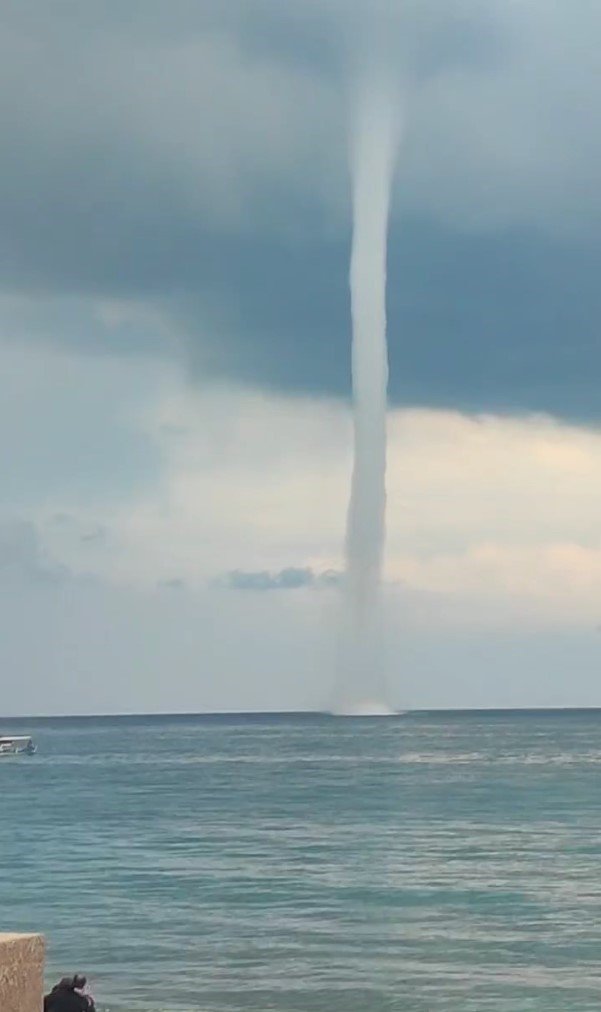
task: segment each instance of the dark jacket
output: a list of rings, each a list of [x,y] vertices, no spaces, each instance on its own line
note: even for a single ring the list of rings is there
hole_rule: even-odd
[[[72,986],[67,986],[57,985],[44,999],[44,1012],[94,1012],[94,1006],[89,999],[77,993]]]

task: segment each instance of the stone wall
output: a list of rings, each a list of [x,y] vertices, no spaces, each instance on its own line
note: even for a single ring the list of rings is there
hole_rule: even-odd
[[[0,934],[0,1012],[41,1012],[43,1001],[44,950],[44,940],[40,935]]]

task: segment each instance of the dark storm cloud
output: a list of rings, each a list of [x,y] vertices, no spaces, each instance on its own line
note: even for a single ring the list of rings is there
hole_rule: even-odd
[[[548,411],[582,419],[598,416],[596,372],[601,371],[601,344],[598,337],[601,314],[601,287],[598,282],[601,246],[567,239],[551,243],[530,232],[511,231],[499,236],[467,234],[414,219],[396,227],[390,242],[388,310],[392,400],[396,403],[464,408],[479,411]],[[248,382],[292,392],[347,395],[350,385],[347,247],[343,242],[286,249],[274,243],[216,245],[209,272],[213,294],[221,289],[224,312],[209,341],[196,345],[192,335],[193,308],[188,319],[191,358],[199,375],[211,370],[222,376],[234,375]]]
[[[170,354],[182,347],[197,378],[221,377],[290,393],[349,394],[348,239],[344,79],[361,27],[387,37],[385,49],[404,71],[407,117],[389,261],[391,392],[393,402],[501,411],[543,410],[587,421],[600,416],[595,377],[601,365],[598,336],[601,187],[598,178],[596,51],[591,43],[601,22],[599,8],[584,2],[577,17],[553,0],[520,4],[377,2],[369,4],[255,1],[94,3],[23,1],[4,5],[0,41],[0,127],[4,141],[0,176],[0,264],[3,288],[13,301],[0,306],[2,333],[96,352]],[[161,315],[165,328],[143,313],[109,326],[89,305],[110,300],[133,303]]]

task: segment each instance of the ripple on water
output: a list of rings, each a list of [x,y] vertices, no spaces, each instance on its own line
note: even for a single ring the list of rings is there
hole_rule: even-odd
[[[0,902],[7,927],[47,932],[51,973],[89,967],[97,991],[111,1012],[155,1012],[275,1010],[282,1012],[375,1012],[400,1009],[416,1012],[504,1012],[590,1010],[598,1008],[597,960],[601,942],[599,749],[601,717],[532,715],[408,715],[401,721],[269,720],[97,721],[83,727],[71,721],[42,724],[35,730],[41,751],[33,760],[0,765]]]

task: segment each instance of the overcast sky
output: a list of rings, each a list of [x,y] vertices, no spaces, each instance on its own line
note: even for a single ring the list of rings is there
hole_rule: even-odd
[[[601,134],[599,130],[601,6],[596,0],[285,0],[100,0],[5,0],[0,17],[0,466],[0,665],[4,714],[305,708],[327,705],[340,625],[340,574],[351,457],[349,299],[349,124],[358,76],[369,63],[386,67],[395,81],[403,126],[389,249],[390,445],[384,641],[393,700],[400,706],[601,705],[601,395]]]

